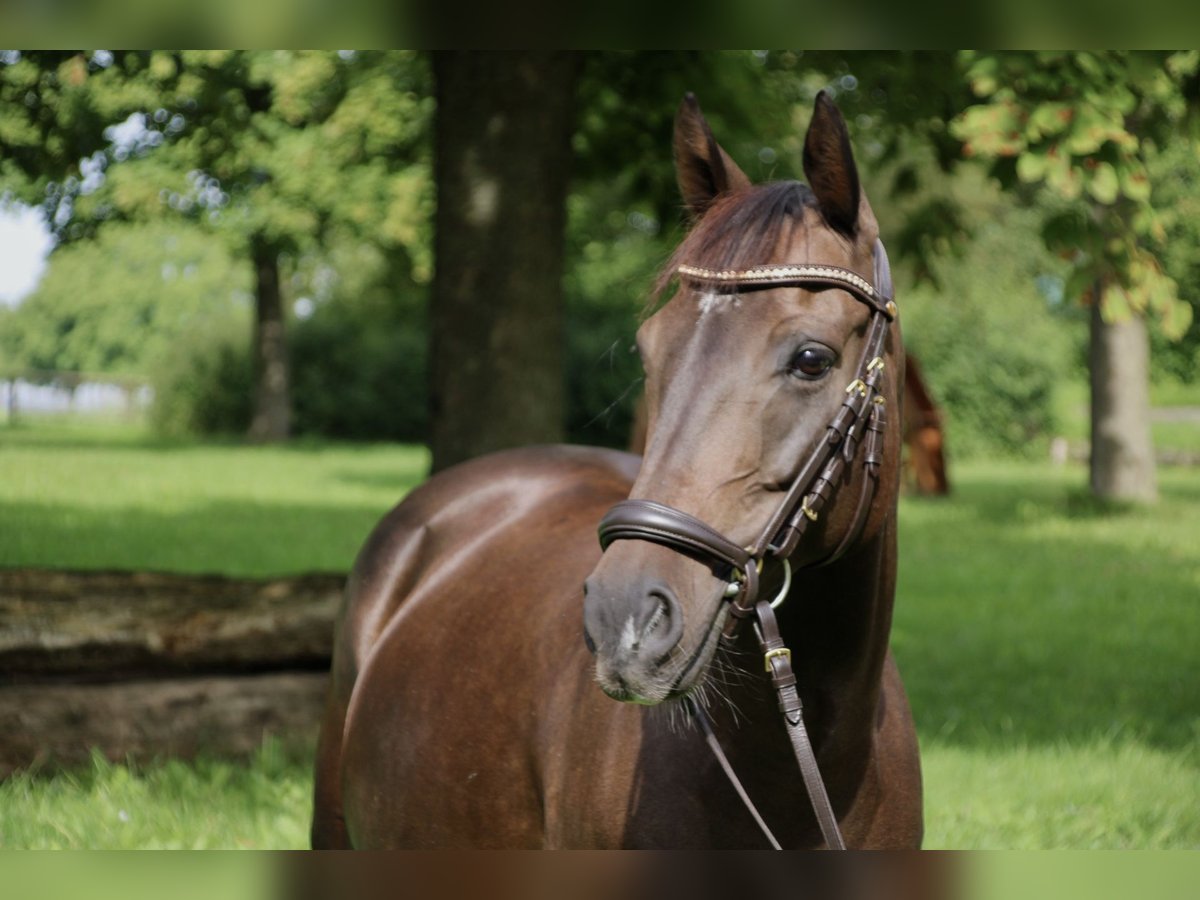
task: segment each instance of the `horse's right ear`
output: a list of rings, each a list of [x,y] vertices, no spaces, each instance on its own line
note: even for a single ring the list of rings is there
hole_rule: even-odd
[[[683,99],[676,117],[674,133],[674,155],[677,178],[683,200],[692,218],[699,219],[719,195],[732,192],[751,185],[749,179],[717,143],[694,95],[688,92]]]

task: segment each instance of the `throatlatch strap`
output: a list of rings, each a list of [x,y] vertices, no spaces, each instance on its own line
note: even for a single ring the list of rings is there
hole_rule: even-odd
[[[707,743],[725,774],[741,800],[774,850],[782,850],[781,846],[756,808],[723,751],[705,711],[694,699],[688,697],[685,702],[689,712],[699,724],[704,734]]]

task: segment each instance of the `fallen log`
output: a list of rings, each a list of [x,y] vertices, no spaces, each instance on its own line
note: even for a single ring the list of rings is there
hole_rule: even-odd
[[[316,574],[263,580],[145,572],[0,569],[0,778],[20,768],[85,764],[95,749],[112,760],[190,757],[201,751],[223,756],[245,756],[259,747],[266,735],[310,741],[315,737],[327,683],[335,615],[341,601],[344,575]]]
[[[0,569],[0,683],[8,684],[69,678],[73,680],[119,680],[159,673],[256,672],[295,668],[316,668],[327,664],[331,653],[333,625],[345,578],[337,574],[315,574],[265,580],[143,572],[89,572],[34,569]]]
[[[224,756],[245,756],[254,752],[268,734],[286,738],[315,738],[328,678],[323,672],[291,672],[270,674],[164,679],[96,684],[64,684],[12,685],[0,687],[0,779],[18,769],[87,764],[94,748],[115,762],[131,758],[144,761],[162,757],[190,758],[202,751]]]

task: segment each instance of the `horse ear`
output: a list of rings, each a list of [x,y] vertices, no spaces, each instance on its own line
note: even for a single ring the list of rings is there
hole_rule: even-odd
[[[674,156],[678,183],[684,203],[693,219],[701,217],[717,196],[750,186],[750,180],[717,143],[694,95],[689,92],[684,97],[676,117],[674,133]]]
[[[830,226],[849,236],[854,236],[858,223],[860,196],[859,179],[851,148],[848,132],[843,116],[824,90],[817,95],[803,151],[803,168],[824,217]]]

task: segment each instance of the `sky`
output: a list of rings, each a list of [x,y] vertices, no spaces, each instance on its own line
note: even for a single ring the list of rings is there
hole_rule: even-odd
[[[52,244],[52,239],[45,227],[39,210],[17,204],[0,205],[0,304],[11,306],[15,305],[35,288],[44,271],[46,259]]]

